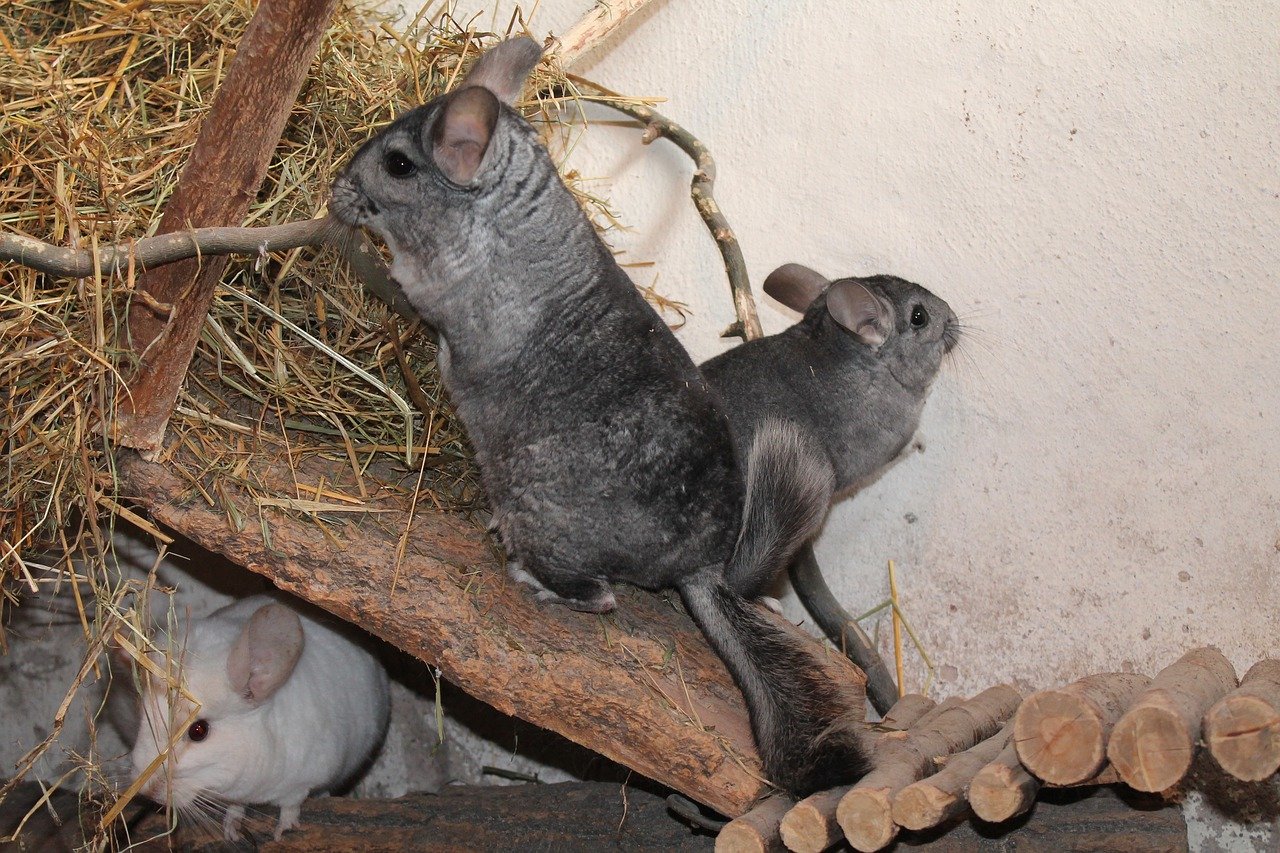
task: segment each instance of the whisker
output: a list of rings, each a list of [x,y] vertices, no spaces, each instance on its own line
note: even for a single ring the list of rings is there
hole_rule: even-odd
[[[192,804],[176,809],[180,826],[184,824],[198,835],[206,834],[215,839],[221,838],[223,834],[221,828],[220,823],[209,814]]]

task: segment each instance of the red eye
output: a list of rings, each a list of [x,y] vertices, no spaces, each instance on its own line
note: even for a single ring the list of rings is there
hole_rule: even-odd
[[[205,740],[209,733],[209,723],[204,719],[198,719],[190,725],[187,734],[190,740],[194,742],[199,742]]]

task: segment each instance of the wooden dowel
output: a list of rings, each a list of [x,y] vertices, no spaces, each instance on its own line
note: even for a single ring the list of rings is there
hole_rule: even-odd
[[[1024,701],[1015,716],[1013,737],[1021,764],[1043,781],[1066,785],[1078,783],[1096,774],[1105,761],[1107,736],[1125,711],[1151,682],[1147,676],[1128,673],[1104,673],[1085,677],[1065,687],[1037,692]]]
[[[1040,788],[1040,782],[1024,768],[1018,758],[1016,745],[1011,737],[999,754],[976,774],[969,787],[968,800],[974,812],[980,819],[991,822],[1003,822],[1023,813],[1030,809]]]
[[[964,812],[968,805],[966,794],[975,775],[998,756],[1010,739],[1012,728],[1009,723],[998,733],[969,749],[950,758],[943,769],[931,776],[907,786],[894,797],[892,814],[894,821],[903,828],[918,830],[930,828]]]
[[[650,0],[625,0],[610,2],[599,1],[561,36],[554,39],[553,49],[562,66],[569,66],[600,45],[621,26],[624,21],[645,6]]]
[[[936,768],[935,758],[958,752],[992,736],[1015,711],[1022,698],[1015,688],[1000,685],[989,689],[968,701],[933,714],[926,714],[906,738],[896,742],[886,742],[884,748],[877,753],[876,769],[850,788],[838,804],[836,816],[845,837],[857,851],[879,850],[893,841],[899,829],[892,816],[892,798],[907,785],[933,773]]]
[[[1163,791],[1177,783],[1190,768],[1203,716],[1217,700],[1237,686],[1236,674],[1231,664],[1217,648],[1207,647],[1192,650],[1160,672],[1134,704],[1117,723],[1108,742],[1107,756],[1125,782],[1137,790],[1149,792]]]
[[[796,804],[786,795],[777,794],[767,798],[743,815],[731,821],[723,827],[716,838],[715,853],[779,853],[785,849],[780,834],[780,824],[784,815]]]
[[[1280,660],[1264,660],[1257,663],[1245,674],[1240,687],[1218,701],[1204,718],[1204,736],[1213,757],[1226,772],[1243,781],[1259,781],[1267,778],[1280,769]]]

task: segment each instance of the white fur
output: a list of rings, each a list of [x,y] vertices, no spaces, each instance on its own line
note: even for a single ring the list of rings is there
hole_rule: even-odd
[[[199,807],[196,800],[216,799],[230,806],[223,828],[227,839],[235,839],[244,804],[276,804],[282,810],[275,837],[296,824],[299,806],[310,792],[327,792],[348,780],[368,760],[385,733],[389,711],[389,689],[385,670],[367,651],[327,625],[294,607],[303,628],[304,646],[297,663],[281,687],[256,707],[233,689],[227,674],[227,660],[233,644],[256,611],[267,604],[287,604],[275,597],[263,595],[243,599],[192,623],[169,659],[155,654],[152,660],[178,674],[200,706],[194,717],[209,722],[208,738],[195,743],[186,736],[193,705],[162,682],[151,677],[142,701],[142,720],[131,758],[136,779],[167,746],[173,728],[183,728],[163,765],[148,780],[142,790],[150,798],[179,809]]]

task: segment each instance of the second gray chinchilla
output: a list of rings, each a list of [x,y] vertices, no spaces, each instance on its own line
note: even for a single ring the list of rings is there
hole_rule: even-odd
[[[749,447],[760,425],[778,417],[792,422],[823,452],[833,481],[832,500],[866,482],[894,460],[915,433],[925,401],[944,356],[959,340],[959,324],[948,303],[917,284],[889,275],[831,280],[800,264],[786,264],[770,274],[763,285],[766,293],[805,316],[796,324],[778,334],[748,342],[701,364],[702,373],[724,401],[738,447]],[[730,573],[728,580],[738,594],[753,598],[762,594],[777,575]]]
[[[350,226],[369,226],[385,239],[394,257],[391,272],[416,310],[438,331],[440,373],[470,437],[513,574],[537,589],[539,597],[595,612],[615,606],[610,583],[623,582],[650,589],[674,587],[743,692],[765,771],[772,782],[799,796],[853,781],[868,767],[860,692],[832,679],[806,640],[785,629],[725,584],[727,566],[737,573],[778,573],[825,516],[830,485],[819,457],[810,454],[797,430],[778,421],[761,425],[743,464],[734,451],[729,425],[696,366],[613,258],[566,187],[532,126],[510,106],[542,52],[532,39],[517,37],[486,52],[456,90],[402,116],[359,150],[333,188],[333,213]]]

